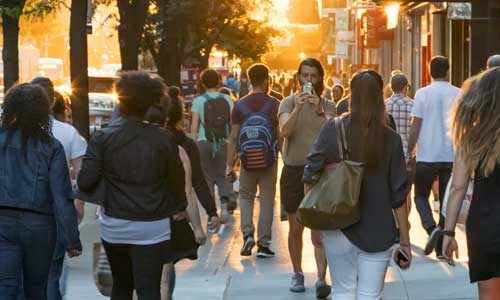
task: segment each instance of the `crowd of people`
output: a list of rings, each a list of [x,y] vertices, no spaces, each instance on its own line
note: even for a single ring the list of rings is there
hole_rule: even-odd
[[[449,83],[449,60],[445,57],[433,56],[428,67],[433,82],[415,92],[414,100],[409,97],[410,81],[402,71],[393,71],[386,87],[380,74],[373,70],[361,70],[348,79],[347,74],[327,76],[321,63],[312,57],[303,60],[291,80],[273,77],[268,66],[259,62],[251,66],[238,79],[231,73],[223,83],[217,71],[208,68],[199,74],[204,93],[194,99],[191,108],[191,122],[186,133],[184,104],[179,88],[166,86],[162,78],[140,71],[122,72],[115,84],[118,102],[113,121],[105,128],[94,133],[87,143],[70,124],[71,112],[68,99],[57,93],[49,78],[39,77],[10,89],[5,96],[0,122],[0,292],[2,300],[61,299],[64,294],[65,254],[71,257],[81,255],[82,247],[77,226],[83,217],[83,203],[88,202],[99,205],[100,236],[113,277],[111,299],[172,299],[175,285],[175,263],[184,258],[196,259],[198,247],[205,243],[206,231],[216,232],[221,224],[227,223],[238,204],[234,196],[239,195],[240,227],[243,238],[241,257],[251,256],[257,245],[256,258],[274,258],[272,230],[276,188],[280,189],[280,204],[289,223],[288,242],[291,275],[290,292],[300,293],[306,290],[302,264],[304,226],[298,217],[299,206],[306,193],[316,184],[323,173],[343,159],[342,149],[354,160],[365,165],[359,199],[360,219],[355,224],[336,230],[310,230],[318,275],[314,287],[317,298],[324,299],[332,293],[335,299],[381,299],[387,270],[392,258],[403,269],[411,267],[412,253],[408,217],[412,204],[411,189],[414,185],[414,203],[428,237],[424,252],[452,264],[458,254],[455,227],[469,180],[473,177],[474,191],[466,227],[470,281],[478,283],[480,300],[497,299],[500,295],[500,227],[497,220],[500,170],[500,120],[500,60],[498,55],[488,59],[486,71],[467,80],[461,90]],[[446,185],[450,181],[447,210],[435,222],[428,197],[437,180],[439,189],[435,196],[442,206]],[[205,228],[201,222],[198,201],[209,217]],[[255,199],[260,201],[257,228],[253,221]],[[338,141],[338,124],[345,128],[346,142]],[[279,158],[284,164],[278,181]],[[235,181],[239,181],[238,194],[234,190]],[[166,281],[169,289],[160,289]]]

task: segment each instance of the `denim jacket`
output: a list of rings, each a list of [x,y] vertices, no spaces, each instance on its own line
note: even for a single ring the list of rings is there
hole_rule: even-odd
[[[14,133],[6,146],[7,131],[0,131],[0,207],[8,207],[29,210],[54,216],[60,234],[65,240],[68,249],[81,249],[77,221],[68,169],[63,147],[54,137],[51,143],[45,143],[28,140],[26,148],[22,150],[21,132]]]

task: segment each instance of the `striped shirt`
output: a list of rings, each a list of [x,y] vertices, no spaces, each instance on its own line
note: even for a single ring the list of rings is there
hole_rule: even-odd
[[[403,145],[403,149],[405,154],[406,160],[408,162],[410,158],[408,154],[408,142],[410,134],[411,120],[411,114],[413,106],[413,100],[409,98],[403,94],[396,93],[386,100],[386,109],[388,114],[391,114],[394,119],[396,125],[397,131],[401,137]]]

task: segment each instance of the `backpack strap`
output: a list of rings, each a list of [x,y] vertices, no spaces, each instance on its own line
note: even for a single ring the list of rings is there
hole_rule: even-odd
[[[269,114],[273,106],[273,99],[270,97],[268,97],[268,101],[266,103],[262,108],[260,111],[260,113],[265,114]]]
[[[238,108],[244,116],[245,117],[253,113],[253,111],[249,109],[247,105],[243,101],[239,100],[237,104]]]

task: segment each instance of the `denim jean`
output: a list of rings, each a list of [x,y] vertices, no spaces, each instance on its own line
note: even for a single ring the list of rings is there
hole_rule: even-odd
[[[55,251],[54,252],[49,274],[47,290],[47,298],[50,300],[61,300],[65,293],[65,288],[66,266],[64,262],[66,250],[66,246],[58,240],[56,243]]]
[[[29,211],[5,208],[0,208],[0,294],[2,300],[17,300],[22,291],[26,300],[43,300],[47,299],[47,282],[56,240],[56,227],[54,217],[50,215],[46,215]]]
[[[382,295],[385,277],[391,256],[392,248],[379,252],[367,252],[362,250],[350,242],[348,238],[343,234],[341,230],[323,231],[323,239],[325,252],[332,280],[332,285],[333,299],[338,300],[378,300],[382,299]]]
[[[450,179],[453,163],[449,162],[439,162],[433,163],[421,162],[417,162],[416,167],[416,172],[414,182],[414,197],[415,205],[420,216],[423,227],[429,235],[436,226],[436,223],[433,217],[431,207],[429,203],[429,198],[433,183],[435,178],[438,177],[439,183],[439,198],[440,208],[442,205],[444,195],[449,178]],[[439,218],[438,225],[442,228],[444,228],[445,219],[443,215],[439,213]]]

